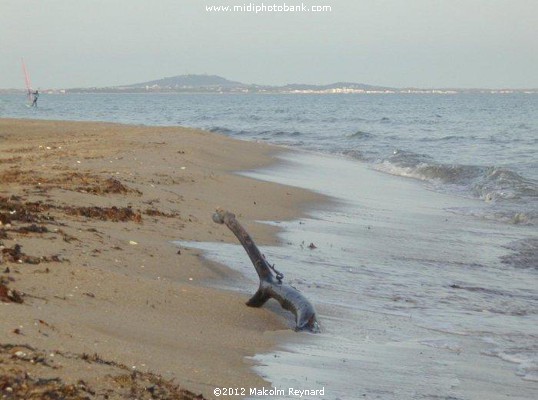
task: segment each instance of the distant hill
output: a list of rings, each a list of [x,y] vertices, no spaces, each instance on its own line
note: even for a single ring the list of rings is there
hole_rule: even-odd
[[[388,91],[394,89],[383,87],[357,83],[345,82],[341,82],[324,85],[302,84],[290,84],[279,86],[248,84],[236,81],[232,81],[217,75],[203,75],[190,74],[186,75],[181,75],[143,82],[133,84],[110,87],[76,88],[67,90],[68,92],[75,93],[103,93],[116,92],[131,93],[154,92],[203,93],[339,93]]]
[[[209,75],[190,74],[186,75],[181,75],[143,82],[125,85],[109,87],[73,88],[67,90],[67,92],[74,93],[111,93],[119,92],[128,93],[157,92],[220,93],[226,92],[245,93],[285,93],[308,92],[333,92],[345,88],[352,91],[378,91],[393,90],[389,88],[357,83],[341,82],[324,85],[302,84],[290,84],[279,86],[252,84],[247,84],[236,81],[232,81],[217,75]]]
[[[156,80],[128,85],[123,86],[121,87],[134,88],[156,87],[174,89],[222,87],[233,87],[248,86],[239,82],[231,81],[222,77],[214,75],[196,75],[190,74],[188,75],[181,75],[172,77],[168,77]]]
[[[503,89],[444,89],[396,88],[349,82],[338,82],[324,85],[306,84],[300,84],[296,83],[279,86],[252,84],[247,84],[236,81],[232,81],[217,75],[207,75],[189,74],[170,77],[144,82],[126,85],[107,87],[77,88],[67,89],[62,92],[69,93],[283,93],[315,93],[324,94],[347,93],[433,93],[442,94],[465,93],[537,93],[538,89]]]

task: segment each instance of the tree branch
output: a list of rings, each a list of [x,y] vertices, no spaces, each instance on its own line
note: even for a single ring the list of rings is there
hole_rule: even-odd
[[[283,308],[294,313],[296,320],[296,330],[308,330],[314,332],[319,332],[319,325],[316,318],[315,310],[311,303],[296,289],[289,285],[282,283],[282,281],[273,275],[273,269],[259,250],[250,236],[236,219],[234,214],[224,210],[218,209],[213,215],[213,222],[221,224],[225,224],[235,235],[243,246],[251,261],[255,268],[260,280],[259,289],[254,295],[246,304],[251,307],[261,307],[268,299],[273,298],[279,302]]]

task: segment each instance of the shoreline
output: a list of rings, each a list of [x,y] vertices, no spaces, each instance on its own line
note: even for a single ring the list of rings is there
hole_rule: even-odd
[[[258,220],[288,220],[301,217],[309,204],[322,201],[323,196],[305,190],[261,181],[237,175],[236,171],[260,168],[279,162],[273,156],[283,150],[275,146],[231,139],[217,134],[189,128],[135,126],[111,123],[0,119],[0,196],[3,200],[2,242],[5,250],[19,244],[24,257],[10,261],[6,252],[2,264],[2,280],[8,288],[23,294],[21,304],[3,302],[2,331],[4,335],[3,345],[15,346],[6,351],[44,352],[48,363],[59,368],[37,365],[21,357],[1,366],[19,371],[28,369],[35,375],[58,377],[66,384],[74,384],[82,379],[94,392],[107,391],[116,399],[123,387],[113,380],[103,378],[113,366],[97,362],[103,359],[139,371],[151,371],[207,398],[213,398],[212,389],[224,386],[255,387],[268,386],[252,369],[244,358],[273,348],[277,342],[272,332],[289,329],[285,317],[268,309],[250,309],[244,305],[245,295],[207,287],[207,282],[233,278],[234,273],[226,267],[204,261],[197,250],[178,249],[171,241],[219,241],[235,243],[235,236],[211,222],[211,212],[219,206],[235,212],[258,243],[264,245],[278,243],[277,228],[254,222]],[[34,220],[16,218],[25,207]],[[85,354],[95,355],[93,363],[80,358]]]
[[[420,397],[467,398],[471,399],[515,397],[536,398],[535,352],[532,348],[535,316],[530,311],[530,294],[535,292],[533,271],[510,268],[502,262],[508,251],[506,244],[516,238],[523,239],[533,233],[530,227],[506,226],[498,222],[477,219],[471,220],[453,211],[453,207],[474,207],[480,201],[427,190],[418,181],[400,179],[346,159],[299,152],[279,155],[281,163],[246,174],[255,178],[309,189],[330,197],[337,205],[324,210],[317,210],[308,218],[282,223],[283,246],[262,249],[270,260],[281,266],[293,259],[293,278],[298,288],[315,299],[320,319],[326,322],[321,336],[303,341],[289,339],[279,350],[255,357],[259,364],[255,369],[269,378],[277,388],[286,388],[291,380],[306,389],[326,388],[330,396],[345,398],[356,393],[375,398],[382,392],[387,399],[410,399]],[[200,247],[217,262],[234,255],[241,272],[248,271],[246,264],[240,263],[241,249],[237,245],[234,252],[219,244],[199,243]],[[316,251],[302,249],[306,243],[316,243]],[[512,327],[507,330],[505,322],[511,320]],[[517,343],[511,342],[513,335],[518,335]],[[510,295],[510,303],[503,302]]]

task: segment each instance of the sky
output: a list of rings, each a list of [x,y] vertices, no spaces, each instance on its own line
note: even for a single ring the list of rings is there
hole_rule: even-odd
[[[522,88],[538,88],[538,0],[224,0],[0,0],[0,88],[25,88],[20,58],[25,60],[34,88],[100,87],[135,83],[184,74],[212,74],[247,83],[278,85],[289,83],[325,84],[342,81],[397,87]],[[330,6],[331,11],[317,12],[207,12],[206,7],[223,5],[256,6],[268,6]]]

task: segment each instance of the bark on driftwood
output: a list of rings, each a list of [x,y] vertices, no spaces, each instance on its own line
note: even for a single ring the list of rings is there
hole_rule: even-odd
[[[234,214],[220,209],[213,214],[213,221],[220,224],[225,224],[235,235],[239,240],[243,246],[255,268],[260,280],[259,289],[254,295],[246,304],[251,307],[260,307],[272,297],[279,302],[283,308],[292,312],[296,318],[296,330],[308,330],[312,332],[319,332],[319,328],[314,307],[298,290],[291,286],[282,283],[282,275],[278,272],[276,276],[273,273],[274,268],[266,260],[259,250],[250,236],[236,219]]]

